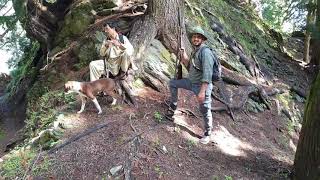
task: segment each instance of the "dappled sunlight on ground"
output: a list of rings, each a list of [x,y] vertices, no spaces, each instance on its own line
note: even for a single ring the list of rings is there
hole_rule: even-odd
[[[245,157],[246,155],[245,151],[242,150],[248,150],[255,151],[255,149],[249,144],[240,140],[240,139],[231,134],[224,126],[218,126],[220,127],[215,128],[212,135],[212,140],[218,145],[216,145],[223,153],[234,156],[241,156]]]

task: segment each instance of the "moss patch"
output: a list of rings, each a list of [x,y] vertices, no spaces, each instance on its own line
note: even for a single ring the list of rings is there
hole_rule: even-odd
[[[77,69],[82,69],[80,68],[84,67],[88,66],[91,61],[96,60],[99,58],[97,51],[97,48],[95,48],[99,45],[93,40],[94,39],[88,38],[82,42],[78,47],[73,50],[74,53],[77,57],[79,61],[80,62],[74,65]]]
[[[6,155],[5,160],[0,166],[1,172],[0,176],[5,179],[22,179],[28,169],[33,163],[33,162],[37,156],[37,152],[33,150],[23,148],[23,149],[18,150],[13,152],[8,155]],[[35,176],[39,176],[47,172],[51,164],[51,163],[47,157],[41,159],[41,161],[38,160],[37,162],[29,173],[29,175]]]
[[[46,87],[40,88],[35,87],[30,90],[33,91],[37,91],[42,94],[38,96],[34,96],[33,97],[34,93],[29,93],[27,97],[28,101],[27,112],[26,129],[28,133],[29,136],[34,137],[40,131],[46,128],[51,123],[56,120],[56,119],[59,114],[59,112],[55,108],[64,105],[72,104],[75,100],[75,97],[72,95],[67,95],[62,91],[52,91],[48,92],[48,90]]]
[[[83,1],[75,6],[70,11],[65,17],[65,19],[62,25],[62,28],[60,32],[57,37],[55,44],[67,44],[68,39],[74,37],[81,35],[87,28],[90,24],[94,22],[94,18],[91,12],[93,8],[91,2],[87,1]]]

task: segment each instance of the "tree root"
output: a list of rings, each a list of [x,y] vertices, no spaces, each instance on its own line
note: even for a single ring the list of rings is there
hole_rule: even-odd
[[[124,79],[126,80],[120,80],[119,82],[120,86],[123,91],[124,95],[125,98],[128,99],[131,104],[135,106],[137,105],[136,101],[134,97],[133,92],[130,85],[131,83],[129,78]]]
[[[289,89],[294,92],[300,96],[304,98],[307,98],[306,92],[302,89],[301,88],[296,86],[293,86]]]
[[[213,97],[221,102],[226,106],[224,107],[214,107],[213,106],[212,111],[217,112],[234,110],[238,110],[243,109],[247,101],[250,97],[254,99],[254,100],[262,103],[266,105],[267,109],[271,110],[271,107],[269,101],[269,96],[284,92],[274,88],[274,89],[269,90],[262,87],[254,86],[256,85],[252,85],[250,86],[243,86],[244,90],[243,90],[235,95],[234,95],[232,99],[236,99],[234,103],[229,103],[213,95]]]

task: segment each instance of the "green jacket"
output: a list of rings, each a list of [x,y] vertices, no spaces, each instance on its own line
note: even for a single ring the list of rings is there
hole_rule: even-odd
[[[200,84],[205,82],[210,83],[212,82],[212,77],[214,61],[214,56],[211,51],[210,48],[206,48],[202,50],[202,54],[200,54],[200,49],[207,45],[203,43],[196,49],[195,50],[192,54],[189,67],[189,77],[188,77],[193,84]],[[199,59],[202,58],[201,60]]]

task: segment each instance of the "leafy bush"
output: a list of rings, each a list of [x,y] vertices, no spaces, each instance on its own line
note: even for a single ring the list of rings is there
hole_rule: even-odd
[[[21,148],[21,150],[14,152],[11,154],[9,154],[7,159],[1,164],[0,169],[1,170],[0,179],[4,178],[5,179],[19,179],[23,177],[29,169],[30,172],[27,174],[31,174],[34,176],[40,175],[48,170],[51,163],[47,158],[42,159],[40,163],[38,160],[35,164],[34,161],[39,158],[38,157],[36,152],[32,150],[22,150]],[[34,164],[33,166],[31,165]]]
[[[33,77],[35,76],[36,72],[33,62],[35,55],[36,57],[36,52],[37,52],[40,46],[41,45],[37,42],[32,42],[25,51],[25,52],[22,57],[18,62],[15,68],[10,74],[12,78],[11,82],[8,84],[7,89],[6,91],[9,92],[9,96],[13,96],[17,90],[18,85],[24,78],[28,76],[32,78]]]
[[[57,91],[52,91],[43,93],[43,92],[48,91],[47,88],[43,88],[35,87],[36,88],[32,88],[30,92],[27,97],[28,97],[27,116],[26,124],[26,128],[29,133],[33,133],[36,134],[41,130],[45,129],[49,124],[56,120],[56,118],[59,114],[55,107],[57,107],[65,105],[71,105],[75,100],[75,96],[71,94],[67,94],[67,95],[62,91],[61,90]],[[44,94],[39,97],[34,96],[30,95],[35,93],[32,91],[34,91],[42,92],[40,93]]]
[[[154,111],[154,117],[156,122],[161,123],[163,120],[164,119],[162,114],[160,112],[156,111],[155,113]]]

